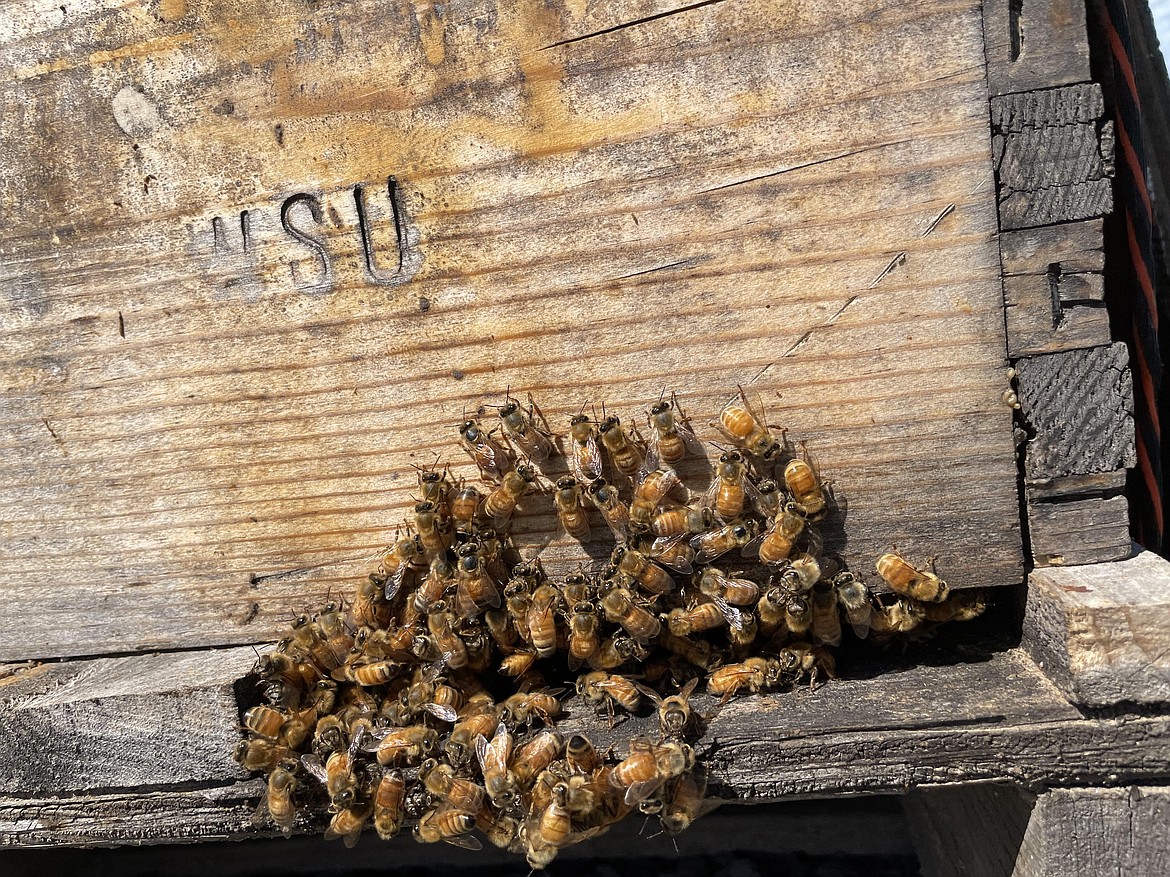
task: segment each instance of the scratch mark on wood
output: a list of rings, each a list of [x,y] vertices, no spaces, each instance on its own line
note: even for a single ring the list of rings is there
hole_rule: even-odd
[[[680,267],[691,267],[696,263],[694,259],[685,259],[639,271],[632,272],[621,276],[619,279],[626,279],[662,271],[669,270]]]
[[[64,442],[51,426],[47,418],[42,417],[41,421],[51,436],[59,447],[64,456],[68,456],[68,452],[65,447]]]
[[[261,583],[275,580],[292,579],[320,569],[320,566],[315,565],[295,568],[280,572],[262,575],[256,574],[251,575],[249,581],[252,588],[258,587]]]
[[[944,219],[954,211],[956,206],[955,203],[949,203],[942,211],[939,215],[935,217],[921,234],[920,237],[925,237],[932,233]]]
[[[125,323],[123,315],[119,309],[118,314],[118,328],[119,334],[121,338],[125,339]]]
[[[796,353],[798,349],[804,345],[817,330],[826,328],[834,324],[837,320],[860,296],[856,294],[845,301],[843,305],[828,319],[824,322],[810,329],[806,332],[792,345],[782,354],[782,358],[790,357]]]
[[[619,30],[648,23],[674,15],[695,10],[722,2],[724,0],[701,0],[701,1],[681,7],[619,24],[583,35],[554,42],[542,47],[541,50],[546,50],[582,41],[615,32]]]
[[[843,152],[835,155],[795,165],[744,179],[702,190],[699,194],[705,194],[778,176],[795,171],[808,168],[882,148],[899,145],[908,141],[897,141],[899,142],[877,144]]]
[[[240,626],[245,626],[251,623],[255,619],[259,612],[259,605],[257,602],[253,602],[250,607],[247,613],[240,623]]]
[[[904,251],[897,254],[866,288],[872,289],[883,279],[897,267],[906,263],[907,253]]]

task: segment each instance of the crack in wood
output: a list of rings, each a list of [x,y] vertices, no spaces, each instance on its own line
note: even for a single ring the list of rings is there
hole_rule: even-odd
[[[719,3],[724,0],[702,0],[698,2],[652,15],[611,26],[603,29],[579,36],[557,41],[541,47],[543,51],[579,42],[655,21],[675,15],[699,9]]]

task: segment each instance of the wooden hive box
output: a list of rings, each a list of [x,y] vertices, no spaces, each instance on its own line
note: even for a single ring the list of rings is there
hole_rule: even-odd
[[[96,0],[79,6],[11,3],[0,13],[2,186],[0,353],[6,476],[0,486],[7,610],[0,619],[9,778],[0,782],[4,843],[135,842],[242,834],[258,787],[229,760],[238,717],[232,684],[255,660],[249,646],[277,639],[293,614],[355,584],[410,508],[416,467],[443,455],[464,476],[474,471],[452,448],[463,412],[531,391],[556,429],[586,403],[635,419],[671,388],[701,430],[740,384],[793,442],[806,442],[846,511],[829,544],[876,585],[872,561],[892,545],[936,567],[955,588],[1019,584],[1027,566],[1112,560],[1130,553],[1122,485],[1133,454],[1125,348],[1112,344],[1101,300],[1101,217],[1110,209],[1110,130],[1088,67],[1083,8],[1047,0],[1021,53],[1018,3],[799,4],[699,2],[314,4]],[[1037,721],[1058,724],[1078,754],[1117,744],[1101,776],[1152,776],[1161,754],[1142,747],[1164,718],[1109,724],[1083,718],[1017,649],[935,684],[921,668],[901,666],[903,700],[886,708],[889,683],[866,679],[807,698],[730,707],[719,720],[745,755],[718,763],[727,794],[748,798],[886,790],[959,778],[1063,782],[1082,768],[1049,763]],[[576,566],[581,549],[558,535],[548,499],[527,502],[516,527],[554,568]],[[858,766],[849,753],[913,713],[918,730]],[[933,767],[916,756],[922,745],[959,754]],[[39,743],[67,729],[77,744],[69,753]],[[53,818],[30,799],[54,796]],[[812,748],[800,736],[835,733]]]

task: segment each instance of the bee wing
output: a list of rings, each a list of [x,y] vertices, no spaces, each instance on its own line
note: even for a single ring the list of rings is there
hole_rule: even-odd
[[[442,721],[453,723],[457,721],[458,717],[457,711],[449,705],[432,703],[426,703],[422,705],[421,709],[429,713]]]
[[[403,562],[392,576],[388,577],[385,583],[384,590],[385,599],[388,602],[392,601],[399,591],[404,581],[409,564]]]
[[[270,818],[268,806],[268,796],[267,787],[265,790],[251,816],[250,821],[252,826],[259,828],[267,825]]]
[[[350,763],[353,764],[356,756],[362,745],[369,730],[368,724],[363,719],[363,723],[358,725],[352,736],[348,749],[348,754],[350,758]]]
[[[763,499],[763,496],[751,479],[745,476],[743,479],[743,486],[745,497],[756,508]]]
[[[870,625],[868,616],[864,622],[851,622],[852,630],[859,639],[867,639],[870,629]]]
[[[521,448],[531,461],[541,463],[548,459],[553,449],[549,438],[530,422],[527,429],[523,435],[514,435],[510,436]]]
[[[489,753],[489,741],[481,734],[477,734],[474,743],[476,756],[480,767],[481,775],[491,769],[488,767]]]
[[[719,609],[732,628],[738,631],[743,631],[746,627],[746,623],[744,613],[740,610],[730,605],[726,600],[719,596],[712,596],[712,601]]]
[[[720,479],[716,473],[711,482],[711,483],[705,491],[699,505],[702,508],[711,509],[715,515],[717,520],[723,521],[715,510],[717,497],[720,484]]]
[[[659,790],[665,784],[665,778],[656,777],[649,780],[635,782],[628,787],[624,796],[624,801],[627,805],[634,806],[649,798]]]
[[[328,785],[328,777],[326,769],[319,758],[315,754],[309,753],[301,755],[301,763],[307,772],[324,785]]]
[[[682,558],[675,560],[663,556],[679,543],[687,540],[687,533],[670,537],[660,537],[654,540],[650,548],[650,556],[659,564],[684,574],[689,574],[693,572],[693,566],[690,561]]]
[[[641,694],[649,699],[656,705],[661,704],[663,700],[662,696],[652,688],[638,682],[634,681],[633,685]]]
[[[584,664],[585,659],[578,657],[571,652],[569,652],[567,656],[567,661],[570,672],[575,672]]]
[[[479,839],[469,834],[464,834],[442,838],[445,842],[451,845],[465,849],[477,851],[483,849],[483,845]]]
[[[759,548],[767,533],[761,533],[749,541],[742,547],[740,552],[743,557],[747,559],[756,559],[759,555]]]
[[[584,444],[572,440],[572,465],[574,474],[581,483],[587,486],[597,479],[603,472],[603,463],[599,443],[595,434],[592,431]]]
[[[628,510],[622,515],[620,507],[611,512],[601,509],[602,515],[613,534],[619,543],[627,542],[629,537],[628,528]]]

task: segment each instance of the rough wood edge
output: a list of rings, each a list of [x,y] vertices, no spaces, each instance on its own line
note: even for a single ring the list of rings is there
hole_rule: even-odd
[[[994,95],[1080,82],[1088,79],[1090,74],[1085,7],[1081,0],[1030,0],[1023,4],[1002,0],[985,0],[983,7],[989,90]]]
[[[1110,563],[1060,569],[1038,569],[1030,575],[1022,645],[1036,663],[1070,701],[1088,707],[1106,707],[1121,703],[1170,704],[1170,561],[1145,550],[1128,559]]]
[[[1029,819],[1012,873],[1014,877],[1062,877],[1073,874],[1159,875],[1170,873],[1170,789],[1159,786],[1133,786],[1128,788],[1093,788],[1052,790],[1039,797]]]

